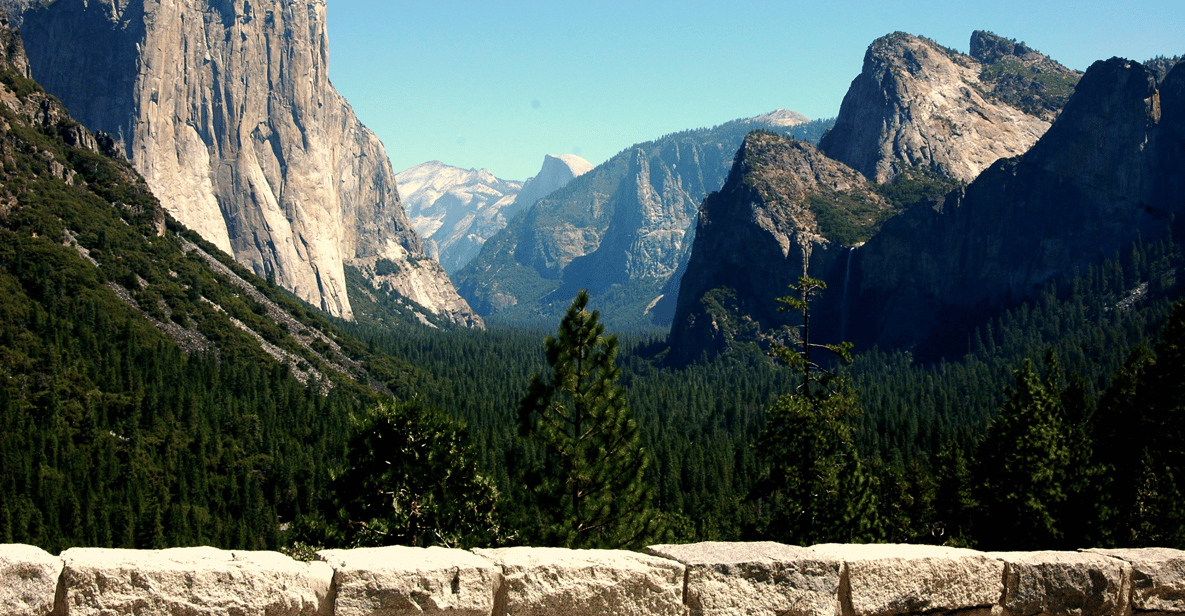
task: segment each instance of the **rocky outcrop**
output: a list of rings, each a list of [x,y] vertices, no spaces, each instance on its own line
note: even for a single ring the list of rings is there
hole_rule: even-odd
[[[866,52],[862,72],[855,78],[843,100],[834,128],[820,141],[820,149],[829,156],[856,169],[877,183],[889,181],[909,167],[925,167],[967,183],[997,160],[1025,153],[1049,127],[1049,121],[1025,112],[991,94],[995,86],[980,60],[943,48],[932,41],[900,32],[875,40]],[[995,48],[990,51],[996,64],[1017,57]]]
[[[979,63],[980,70],[979,75],[980,85],[989,96],[998,101],[1019,109],[1030,115],[1052,122],[1058,115],[1073,92],[1074,87],[1081,77],[1081,73],[1067,68],[1021,43],[983,31],[974,31],[971,36],[970,47],[970,56]]]
[[[629,148],[543,199],[489,240],[478,257],[455,276],[461,293],[479,313],[513,321],[529,321],[561,315],[580,288],[589,290],[610,327],[669,321],[673,308],[673,294],[657,319],[655,309],[667,285],[689,255],[697,212],[702,198],[722,185],[744,135],[755,129],[795,130],[801,123],[801,115],[781,110],[758,118],[733,121],[714,128],[679,133]],[[612,303],[599,303],[599,296],[612,288]]]
[[[776,298],[789,294],[788,288],[803,275],[821,279],[845,277],[837,268],[847,268],[850,250],[824,222],[845,221],[854,229],[871,229],[888,206],[860,173],[823,155],[816,147],[770,133],[756,132],[745,138],[725,186],[705,199],[700,210],[694,246],[682,281],[670,338],[673,355],[685,362],[726,350],[737,339],[753,339],[766,331],[799,322],[796,314],[779,311]],[[847,244],[863,237],[853,235]]]
[[[145,551],[75,548],[55,557],[30,546],[0,545],[0,613],[45,616],[52,614],[206,614],[354,616],[374,615],[455,614],[478,616],[620,614],[800,616],[915,616],[941,614],[1016,616],[1116,616],[1185,614],[1185,551],[1158,548],[1056,552],[982,553],[974,550],[923,545],[819,545],[807,548],[773,543],[709,543],[651,546],[642,554],[622,551],[519,547],[488,550],[394,547],[321,551],[316,562],[302,563],[276,553],[189,548]]]
[[[940,208],[918,208],[886,223],[880,233],[861,248],[853,284],[858,290],[852,322],[875,328],[859,337],[888,346],[911,346],[945,336],[959,326],[957,316],[981,314],[1032,296],[1042,285],[1112,257],[1138,238],[1153,241],[1167,234],[1171,218],[1180,215],[1185,199],[1185,71],[1177,67],[1158,86],[1154,74],[1136,62],[1114,59],[1092,64],[1052,128],[1023,157],[999,161],[966,188],[948,196]]]
[[[439,313],[467,315],[467,305],[454,293],[443,269],[429,261],[400,204],[394,175],[380,141],[358,121],[346,102],[328,81],[325,0],[297,4],[278,0],[166,0],[158,3],[141,0],[60,0],[43,6],[38,0],[17,3],[34,76],[72,110],[74,117],[92,129],[111,134],[117,146],[142,174],[167,211],[258,274],[271,276],[299,297],[337,316],[352,317],[343,266],[385,259],[405,264],[396,287],[407,292],[409,298]]]

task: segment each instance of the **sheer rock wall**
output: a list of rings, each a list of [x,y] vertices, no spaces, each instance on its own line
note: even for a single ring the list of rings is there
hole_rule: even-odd
[[[400,203],[395,177],[382,144],[358,119],[329,81],[325,0],[153,0],[4,0],[25,41],[34,78],[65,103],[75,118],[91,129],[111,134],[169,213],[260,275],[274,275],[276,282],[333,315],[352,318],[343,267],[349,263],[364,269],[379,258],[409,264],[392,286],[416,302],[440,314],[461,315],[458,321],[476,321],[438,263],[428,259]]]

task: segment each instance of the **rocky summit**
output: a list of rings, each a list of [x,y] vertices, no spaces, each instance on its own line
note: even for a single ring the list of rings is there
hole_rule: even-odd
[[[787,287],[806,275],[818,278],[833,277],[832,270],[847,268],[851,248],[845,244],[857,243],[888,213],[889,206],[860,173],[823,155],[815,146],[767,132],[753,132],[745,138],[725,185],[703,200],[693,248],[681,285],[671,337],[671,346],[684,362],[726,350],[737,337],[747,338],[788,323],[792,316],[779,310],[776,298],[788,294]]]
[[[480,322],[456,293],[441,266],[427,257],[400,204],[395,178],[382,144],[354,115],[348,104],[331,86],[327,72],[326,5],[323,0],[297,4],[279,1],[211,0],[62,0],[48,4],[34,0],[7,0],[25,38],[34,77],[62,100],[85,126],[108,134],[143,176],[169,213],[260,275],[267,274],[301,298],[339,317],[352,318],[343,267],[348,264],[373,274],[380,259],[397,267],[386,267],[386,284],[420,305],[462,323]]]
[[[820,148],[830,157],[848,164],[875,182],[888,182],[909,167],[925,167],[960,181],[969,182],[998,159],[1025,153],[1049,127],[1049,119],[1056,111],[1057,99],[1031,93],[1045,87],[1033,79],[1021,79],[1039,69],[1031,68],[1057,64],[1021,45],[1005,45],[1003,39],[979,32],[972,40],[979,57],[967,56],[945,48],[928,39],[898,32],[878,39],[867,49],[861,73],[854,79],[842,103],[834,128],[820,141]],[[1069,79],[1059,72],[1055,81]]]
[[[1115,58],[1091,65],[1053,126],[1022,158],[999,161],[964,189],[951,194],[939,208],[917,208],[891,221],[859,251],[859,321],[875,328],[861,337],[895,346],[910,346],[943,334],[943,321],[956,328],[961,317],[1031,296],[1044,284],[1114,257],[1138,239],[1153,241],[1166,235],[1175,216],[1179,220],[1185,197],[1185,70],[1178,65],[1159,85],[1153,72],[1139,63]]]
[[[594,167],[580,156],[568,155],[546,155],[539,173],[525,182],[502,180],[486,170],[465,170],[435,161],[421,164],[401,172],[396,176],[402,198],[414,228],[425,241],[428,252],[434,255],[451,275],[475,257],[487,239],[507,225],[509,219]]]
[[[515,202],[523,183],[499,179],[487,170],[463,169],[432,161],[408,168],[396,175],[401,198],[413,227],[425,243],[426,250],[449,272],[454,272],[474,257],[486,239],[505,225],[505,210]]]

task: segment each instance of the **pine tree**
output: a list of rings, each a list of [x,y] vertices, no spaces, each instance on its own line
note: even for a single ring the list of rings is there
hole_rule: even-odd
[[[450,547],[493,546],[508,540],[497,509],[498,495],[491,482],[478,471],[474,452],[462,423],[418,401],[379,403],[371,407],[363,418],[357,419],[355,436],[351,440],[347,469],[334,480],[332,487],[341,507],[341,531],[348,546],[397,545],[442,545]],[[317,536],[317,519],[302,522],[313,527],[303,541],[314,543],[334,543],[335,536],[330,532],[327,540]]]
[[[814,543],[859,541],[875,537],[878,524],[870,479],[863,469],[853,441],[850,419],[861,413],[854,389],[846,377],[828,370],[812,359],[812,351],[829,351],[850,362],[850,344],[815,344],[810,340],[810,304],[812,296],[826,288],[824,282],[803,276],[794,288],[800,295],[778,298],[786,309],[800,311],[804,318],[797,350],[782,345],[774,348],[772,354],[801,375],[801,384],[795,392],[783,395],[767,412],[767,424],[756,445],[759,457],[765,462],[766,470],[751,495],[766,501],[770,514],[763,534],[768,538],[806,545]]]
[[[1015,383],[997,417],[991,424],[976,458],[978,515],[975,534],[979,548],[1001,550],[1056,548],[1061,545],[1064,535],[1063,522],[1057,517],[1067,499],[1066,480],[1071,457],[1060,396],[1059,376],[1052,355],[1047,361],[1047,373],[1043,379],[1027,359],[1015,375]]]
[[[642,478],[651,456],[642,445],[638,426],[631,409],[626,405],[624,391],[616,383],[621,370],[614,364],[619,344],[615,336],[606,336],[597,311],[587,311],[588,292],[581,291],[569,308],[554,337],[547,337],[544,343],[546,359],[552,371],[549,379],[535,374],[519,409],[519,429],[545,447],[548,456],[532,489],[538,500],[540,542],[572,548],[638,548],[654,541],[664,533],[663,521],[650,506],[653,490]]]

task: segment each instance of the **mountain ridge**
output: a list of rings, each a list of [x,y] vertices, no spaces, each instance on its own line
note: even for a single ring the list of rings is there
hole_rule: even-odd
[[[483,246],[482,253],[456,275],[459,292],[485,317],[515,323],[533,323],[561,315],[578,289],[588,289],[598,301],[604,319],[616,327],[651,328],[668,324],[673,314],[679,273],[686,260],[694,233],[694,222],[702,197],[724,182],[737,148],[748,131],[757,128],[782,129],[815,140],[829,124],[826,120],[800,124],[800,115],[779,110],[771,120],[739,119],[711,128],[682,131],[630,146],[515,217]]]
[[[357,118],[329,81],[325,1],[316,0],[302,7],[275,0],[265,2],[182,0],[147,3],[142,0],[63,0],[45,5],[37,0],[9,1],[17,9],[35,77],[69,106],[86,125],[111,135],[116,145],[144,176],[169,212],[260,275],[268,275],[301,298],[334,315],[352,318],[344,271],[348,263],[373,276],[378,259],[401,264],[384,282],[415,301],[462,324],[480,324],[436,262],[427,258],[400,202],[395,177],[382,144]]]

